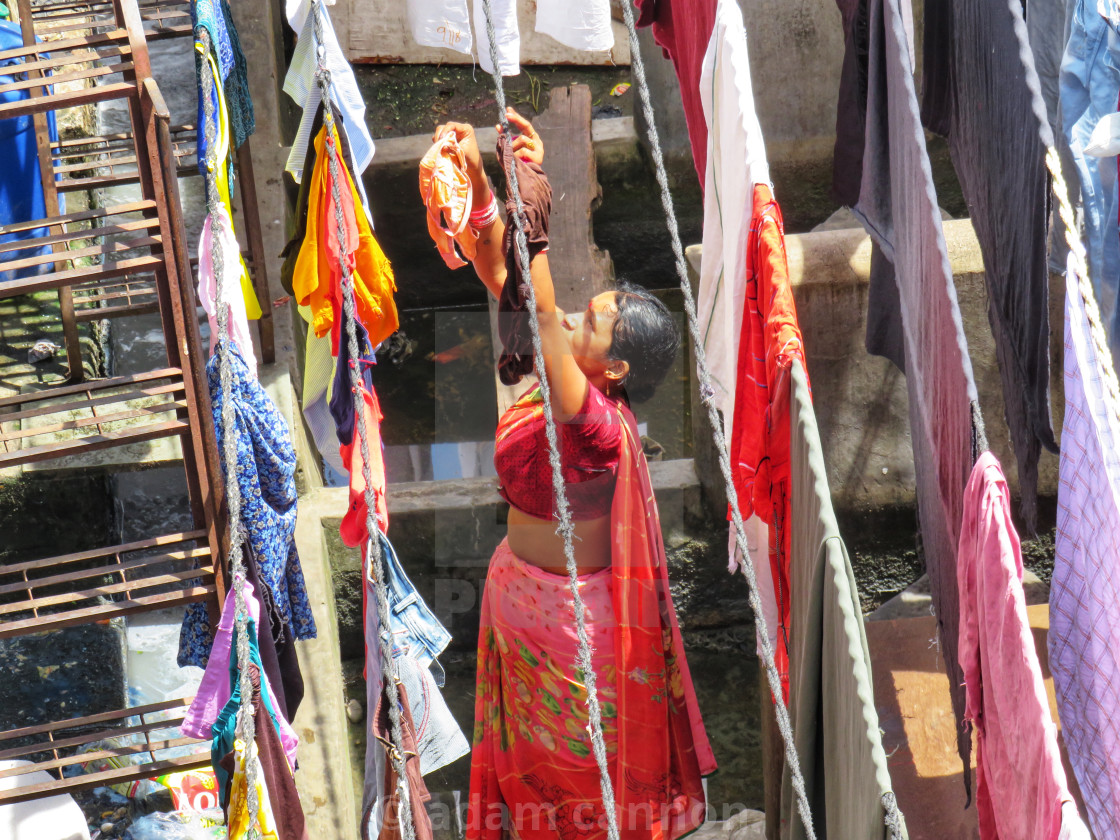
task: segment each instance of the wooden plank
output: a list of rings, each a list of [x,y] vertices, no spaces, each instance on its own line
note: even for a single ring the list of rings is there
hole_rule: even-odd
[[[7,467],[66,457],[89,452],[178,435],[190,430],[186,421],[175,420],[114,432],[108,432],[68,441],[63,441],[24,448],[0,454],[0,467]]]
[[[0,51],[0,62],[4,63],[30,55],[44,54],[48,53],[56,57],[60,65],[68,63],[69,59],[60,53],[65,50],[94,47],[101,44],[128,44],[126,30],[118,28],[108,32],[95,35],[35,43]]]
[[[139,249],[156,247],[162,245],[161,235],[115,240],[86,247],[55,251],[49,254],[45,254],[14,260],[0,261],[0,269],[13,270],[43,265],[67,262],[85,257],[124,253]],[[69,239],[90,239],[97,235],[87,232],[85,236],[69,237]]]
[[[158,301],[151,301],[122,305],[76,310],[75,315],[76,322],[81,323],[154,313],[159,311]]]
[[[532,122],[545,147],[544,167],[549,177],[553,192],[548,255],[558,304],[564,310],[583,309],[590,298],[613,286],[613,268],[608,254],[595,245],[591,227],[592,211],[602,196],[597,177],[591,130],[591,91],[585,84],[551,89],[549,107]],[[529,378],[514,386],[504,386],[495,374],[499,417],[534,381]],[[491,329],[496,360],[502,349],[497,330],[497,301],[490,299]]]
[[[0,85],[0,91],[7,93],[22,90],[48,87],[71,82],[89,80],[132,70],[133,66],[131,62],[122,62],[117,64],[107,65],[100,65],[51,75],[41,78],[35,78],[19,80]],[[106,59],[95,54],[90,58],[86,58],[71,63],[87,63]]]
[[[124,220],[113,224],[69,231],[64,233],[0,243],[0,254],[50,245],[86,240],[98,237],[132,233],[159,227],[159,220],[155,218],[140,218],[142,219]],[[0,260],[0,269],[8,269],[9,261]],[[59,253],[72,254],[73,250]],[[57,222],[52,222],[52,227],[57,226]]]
[[[205,539],[207,535],[204,529],[158,536],[125,544],[64,555],[8,565],[4,566],[4,574],[20,573],[34,569],[51,567],[113,556],[117,554],[123,554]]]
[[[213,601],[216,597],[216,586],[212,583],[170,593],[142,597],[120,602],[58,613],[25,620],[0,624],[0,639],[53,630],[131,615],[144,612],[169,608],[204,601]]]
[[[147,211],[155,209],[155,202],[148,200],[139,201],[73,213],[51,218],[49,225],[68,224],[75,222],[102,218],[115,215]],[[0,236],[48,226],[48,220],[39,219],[0,226]]]
[[[172,772],[209,766],[211,761],[209,750],[195,754],[118,768],[95,773],[87,773],[40,784],[0,791],[0,804],[13,804],[35,800],[43,797],[85,790],[98,787],[148,778]]]
[[[186,697],[161,701],[156,703],[140,706],[97,713],[83,717],[51,722],[0,732],[0,743],[32,736],[73,729],[90,725],[158,713],[173,709],[189,707],[193,697]]]
[[[208,548],[197,548],[167,552],[157,555],[138,557],[111,563],[107,565],[67,572],[29,580],[21,580],[15,583],[0,586],[0,594],[10,594],[14,592],[23,592],[42,587],[76,582],[80,580],[96,577],[118,575],[123,572],[192,559],[210,557]],[[209,567],[200,565],[200,569],[212,568],[212,563]],[[0,605],[2,611],[6,605]],[[132,582],[140,581],[138,577]],[[4,576],[11,574],[5,571]],[[64,593],[69,596],[75,593]]]
[[[48,96],[35,97],[0,104],[0,119],[6,119],[101,102],[109,100],[130,98],[135,92],[135,84],[121,82],[102,85],[70,91],[57,92]],[[0,86],[0,93],[4,92],[5,86]]]
[[[546,157],[543,163],[553,189],[548,258],[552,267],[558,307],[566,311],[582,311],[590,298],[613,286],[613,270],[609,255],[595,245],[591,227],[592,212],[601,200],[591,133],[591,93],[587,85],[551,89],[549,108],[532,121],[544,144]]]
[[[146,256],[106,263],[93,267],[85,266],[51,273],[13,280],[0,285],[0,298],[9,298],[40,291],[85,283],[118,278],[139,272],[155,269],[163,264],[163,260],[156,256]]]
[[[158,724],[143,723],[62,738],[10,748],[0,753],[0,761],[43,752],[82,746],[86,744],[114,737],[133,734],[143,734],[155,728],[170,728],[182,722],[183,718],[179,717]]]
[[[0,779],[21,775],[42,770],[53,770],[101,759],[135,755],[149,752],[166,750],[188,745],[205,743],[194,738],[180,737],[180,738],[160,740],[132,745],[81,753],[65,758],[57,759],[26,765],[20,765],[0,771]]]
[[[0,422],[11,422],[43,416],[95,408],[104,405],[108,405],[151,397],[156,397],[181,392],[185,389],[180,381],[150,387],[98,397],[92,397],[62,404],[54,404],[0,415]],[[0,433],[0,441],[6,438]]]
[[[182,380],[182,369],[171,367],[158,369],[141,373],[92,381],[81,385],[66,385],[25,394],[21,394],[0,398],[0,409],[48,399],[84,393],[88,391],[96,391],[165,379]]]
[[[110,584],[42,597],[32,596],[23,601],[0,605],[0,615],[41,610],[46,607],[53,607],[68,604],[75,605],[79,602],[114,595],[126,594],[126,601],[135,601],[139,599],[131,597],[133,593],[158,587],[171,585],[213,576],[213,567],[200,567],[173,572],[151,577],[144,577],[118,583]],[[39,620],[65,615],[66,611],[59,611],[48,616],[38,615]],[[113,574],[113,569],[98,571],[101,575]],[[126,602],[116,601],[111,604],[117,606]],[[178,595],[178,590],[167,594]]]

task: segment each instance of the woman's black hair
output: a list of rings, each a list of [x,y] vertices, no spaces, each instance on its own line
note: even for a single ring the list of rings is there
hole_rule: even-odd
[[[662,302],[645,289],[622,281],[615,292],[618,315],[613,327],[609,358],[628,362],[628,372],[622,383],[628,401],[643,402],[650,398],[671,367],[680,345],[681,337],[674,318]]]

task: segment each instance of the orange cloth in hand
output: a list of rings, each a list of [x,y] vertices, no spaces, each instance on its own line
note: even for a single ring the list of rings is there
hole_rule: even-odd
[[[449,132],[433,144],[420,162],[419,179],[421,195],[427,210],[427,222],[429,232],[447,266],[455,270],[473,260],[476,254],[477,233],[469,226],[469,218],[472,208],[472,185],[466,170],[465,156],[454,135]]]

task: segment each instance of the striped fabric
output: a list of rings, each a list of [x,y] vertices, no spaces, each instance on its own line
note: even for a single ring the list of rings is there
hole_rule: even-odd
[[[1065,739],[1094,833],[1099,838],[1120,838],[1120,541],[1120,422],[1108,414],[1099,361],[1090,337],[1084,306],[1071,272],[1067,270],[1064,377],[1066,406],[1061,445],[1055,566],[1051,585],[1049,654]]]

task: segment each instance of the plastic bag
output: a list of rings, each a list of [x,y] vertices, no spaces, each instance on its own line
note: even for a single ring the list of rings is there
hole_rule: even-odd
[[[220,804],[217,779],[212,768],[203,768],[162,775],[155,780],[168,788],[173,798],[175,808],[180,811],[195,812],[204,812],[210,809],[218,808]]]
[[[121,768],[151,760],[148,752],[137,752],[132,754],[105,756],[80,763],[81,771],[85,773],[94,773]],[[124,796],[134,799],[142,799],[159,791],[161,786],[148,778],[134,781],[110,785],[111,789]],[[98,752],[133,746],[144,742],[134,736],[118,736],[85,745],[79,749],[78,754]]]
[[[203,812],[195,813],[178,811],[169,813],[154,813],[135,820],[123,835],[123,840],[225,840],[226,832],[223,813],[220,809],[211,809]]]

